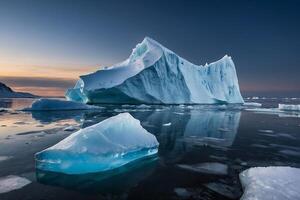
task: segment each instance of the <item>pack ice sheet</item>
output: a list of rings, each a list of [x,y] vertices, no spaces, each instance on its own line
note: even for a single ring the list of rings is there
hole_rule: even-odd
[[[137,159],[156,154],[158,150],[158,142],[155,136],[148,132],[140,126],[140,121],[134,118],[128,113],[123,113],[105,120],[92,126],[77,131],[55,145],[36,154],[36,167],[41,170],[59,172],[69,174],[80,174],[110,170],[116,168],[117,168]]]
[[[255,167],[244,171],[239,175],[242,185],[244,189],[244,193],[241,200],[252,200],[256,199],[271,200],[291,200],[300,199],[299,187],[300,183],[300,169],[296,168],[288,167]]]
[[[131,55],[123,62],[110,67],[106,67],[90,74],[81,76],[73,89],[69,89],[66,93],[66,98],[76,101],[94,103],[138,103],[161,104],[178,104],[183,103],[187,104],[200,103],[210,104],[221,103],[244,103],[243,99],[240,93],[238,81],[234,63],[230,57],[226,55],[221,59],[205,66],[192,64],[152,39],[146,37],[143,41],[134,48]]]
[[[38,99],[32,103],[31,107],[23,109],[25,111],[49,111],[68,110],[83,110],[96,109],[100,109],[100,107],[89,105],[88,105],[78,102],[69,101],[57,99]]]

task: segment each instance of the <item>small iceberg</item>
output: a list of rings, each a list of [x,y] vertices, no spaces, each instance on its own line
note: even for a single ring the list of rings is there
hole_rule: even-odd
[[[278,107],[279,110],[290,111],[300,111],[300,105],[285,104],[279,104]]]
[[[41,170],[48,171],[59,172],[69,174],[81,174],[111,170],[117,168],[135,160],[149,156],[154,155],[158,152],[158,146],[159,144],[155,136],[148,132],[141,126],[140,121],[134,118],[128,113],[122,113],[91,126],[77,131],[55,145],[36,154],[36,167]]]
[[[64,100],[56,99],[38,99],[32,103],[31,107],[25,108],[24,107],[23,111],[52,111],[65,110],[63,111],[70,110],[82,110],[97,109],[101,109],[101,107],[91,105],[87,105],[82,103]]]
[[[299,187],[300,183],[300,169],[296,168],[288,167],[256,167],[243,171],[239,176],[240,180],[244,190],[244,193],[240,200],[251,200],[255,199],[272,200],[293,200],[300,199]]]
[[[19,189],[31,183],[28,179],[21,177],[13,175],[8,175],[10,176],[2,177],[0,179],[0,194],[2,193],[6,193],[11,191]]]

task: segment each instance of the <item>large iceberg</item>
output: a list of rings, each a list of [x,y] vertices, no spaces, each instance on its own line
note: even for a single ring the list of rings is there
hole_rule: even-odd
[[[256,199],[271,200],[291,200],[300,199],[299,187],[300,183],[300,169],[296,168],[288,167],[255,167],[244,171],[239,175],[244,191],[244,193],[240,200],[252,200]]]
[[[123,62],[110,67],[106,67],[88,75],[82,75],[73,89],[67,90],[66,97],[71,100],[87,103],[138,103],[161,104],[190,104],[203,103],[207,104],[224,103],[244,103],[243,99],[240,93],[238,81],[234,64],[231,58],[226,55],[221,59],[205,66],[193,64],[179,56],[152,39],[146,37],[143,41],[134,48],[131,55]]]
[[[134,118],[128,113],[123,113],[107,119],[101,122],[86,128],[77,131],[55,145],[36,154],[36,167],[41,170],[59,172],[69,174],[81,174],[104,171],[110,170],[124,165],[132,161],[149,156],[154,155],[158,152],[158,142],[155,136],[148,132],[140,126],[140,121]]]

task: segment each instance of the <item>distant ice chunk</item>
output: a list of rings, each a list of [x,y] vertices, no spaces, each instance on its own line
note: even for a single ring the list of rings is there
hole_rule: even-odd
[[[300,199],[299,184],[300,186],[300,169],[296,168],[288,167],[255,167],[244,171],[239,175],[244,191],[244,193],[241,200],[255,200],[253,199],[262,200],[293,200]]]
[[[290,111],[300,111],[300,105],[285,104],[279,104],[278,107],[279,110]]]
[[[211,162],[213,163],[202,163],[191,165],[179,164],[177,165],[178,167],[183,169],[200,173],[214,174],[217,175],[226,175],[228,172],[228,166],[224,164],[215,162]]]
[[[300,118],[300,112],[292,110],[282,110],[278,108],[249,108],[245,109],[245,110],[254,112],[260,114],[274,114],[279,116],[280,117],[287,117]]]
[[[260,107],[263,105],[261,103],[253,102],[246,102],[242,105],[250,107]]]
[[[87,105],[82,103],[70,101],[55,99],[38,99],[32,103],[31,107],[23,109],[25,111],[48,111],[67,110],[84,110],[95,109],[99,109],[102,108],[97,106]]]
[[[172,123],[170,122],[168,123],[163,124],[163,126],[171,126]]]
[[[21,177],[13,175],[8,175],[10,176],[2,177],[0,179],[0,194],[2,193],[6,193],[11,191],[19,189],[31,183],[28,179]]]
[[[73,131],[77,130],[77,128],[73,126],[69,126],[63,129],[65,131]]]
[[[0,156],[0,162],[3,161],[7,160],[12,158],[12,156]]]
[[[259,132],[266,133],[274,133],[274,131],[272,130],[259,130]]]
[[[80,174],[103,171],[110,170],[124,165],[132,161],[148,156],[156,154],[158,150],[158,142],[155,136],[148,132],[140,126],[140,121],[134,118],[128,113],[122,113],[91,126],[77,131],[55,145],[36,154],[36,164],[37,168],[42,170],[60,172],[68,174]]]

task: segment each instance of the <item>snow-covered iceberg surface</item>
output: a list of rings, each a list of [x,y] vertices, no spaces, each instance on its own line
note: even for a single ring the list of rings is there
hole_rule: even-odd
[[[128,59],[123,62],[110,67],[106,67],[91,74],[81,76],[73,89],[69,89],[66,93],[67,98],[74,101],[94,103],[134,103],[167,104],[178,104],[182,103],[186,104],[201,103],[209,104],[220,103],[244,103],[243,99],[240,93],[237,75],[232,58],[226,55],[221,59],[205,66],[193,64],[182,58],[152,39],[146,37],[143,41],[135,47]]]
[[[278,107],[279,110],[290,111],[300,111],[300,105],[285,104],[279,104]]]
[[[239,175],[242,185],[244,189],[244,193],[241,200],[251,200],[255,199],[272,200],[291,200],[300,199],[299,187],[300,183],[300,169],[296,168],[288,167],[255,167],[244,171]]]
[[[98,109],[101,107],[96,106],[88,105],[78,102],[69,101],[56,99],[38,99],[32,103],[31,107],[23,109],[25,111],[48,111],[67,110],[85,110],[94,109]]]
[[[41,170],[59,172],[69,174],[80,174],[110,170],[124,165],[132,161],[148,156],[156,154],[158,150],[158,142],[155,136],[148,132],[140,126],[140,121],[134,118],[128,113],[123,113],[116,116],[112,117],[92,126],[77,131],[55,145],[36,154],[36,167]]]

